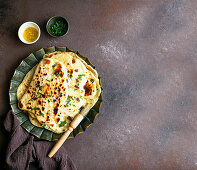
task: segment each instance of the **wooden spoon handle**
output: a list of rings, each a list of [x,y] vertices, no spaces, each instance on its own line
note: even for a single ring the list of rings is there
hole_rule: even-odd
[[[61,137],[54,146],[48,155],[50,158],[53,157],[53,156],[59,149],[63,144],[70,134],[79,124],[83,119],[83,116],[81,114],[77,114],[72,121],[69,126],[68,129]]]

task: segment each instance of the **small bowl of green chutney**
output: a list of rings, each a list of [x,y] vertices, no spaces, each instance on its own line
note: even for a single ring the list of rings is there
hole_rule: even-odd
[[[67,20],[64,18],[60,16],[55,16],[51,18],[50,18],[47,23],[46,25],[46,29],[49,34],[53,37],[60,37],[66,35],[69,29],[69,25]]]

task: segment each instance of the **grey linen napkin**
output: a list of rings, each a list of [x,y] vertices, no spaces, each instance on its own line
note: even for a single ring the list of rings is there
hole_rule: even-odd
[[[54,158],[49,158],[47,155],[50,150],[53,146],[54,144],[53,142],[43,141],[36,141],[34,136],[30,134],[20,126],[19,120],[16,117],[12,111],[9,111],[6,117],[4,122],[4,126],[6,130],[10,135],[10,141],[9,141],[6,153],[6,163],[9,169],[24,170],[30,169],[29,168],[29,166],[31,162],[37,162],[39,167],[43,169],[44,170],[58,170],[56,169],[65,170],[76,170],[76,168],[72,161],[69,157],[64,147],[61,147],[57,153],[52,157]]]

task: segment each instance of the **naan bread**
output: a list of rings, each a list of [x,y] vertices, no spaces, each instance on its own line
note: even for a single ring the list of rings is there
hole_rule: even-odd
[[[83,112],[88,112],[94,105],[97,101],[100,95],[101,91],[98,78],[98,75],[96,71],[84,61],[75,54],[70,52],[57,52],[53,53],[47,54],[43,57],[51,61],[51,62],[55,62],[59,61],[62,65],[62,70],[66,70],[66,77],[62,78],[66,80],[67,86],[67,96],[63,103],[62,102],[63,107],[58,106],[58,110],[61,111],[61,116],[57,116],[51,121],[47,122],[43,122],[43,116],[36,114],[36,110],[29,109],[27,110],[29,114],[30,120],[35,126],[43,127],[57,133],[61,133],[67,130],[69,124],[72,120],[76,114],[83,110]],[[24,92],[26,95],[28,86],[30,87],[38,71],[39,65],[32,69],[25,77],[23,81],[19,87],[17,91],[17,96],[19,101],[22,95],[22,99],[25,98],[25,94],[23,97]],[[44,115],[48,115],[47,114],[46,110],[43,110]],[[54,117],[54,115],[49,114],[49,118]],[[54,119],[62,118],[58,121]],[[22,104],[27,104],[26,102]],[[48,72],[49,74],[52,72]],[[63,100],[62,98],[59,100]],[[24,102],[24,100],[20,100],[22,101]],[[25,110],[24,108],[21,109]]]

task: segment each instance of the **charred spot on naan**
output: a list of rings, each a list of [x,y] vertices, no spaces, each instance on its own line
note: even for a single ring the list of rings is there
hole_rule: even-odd
[[[21,101],[20,102],[19,100],[18,105],[21,110],[23,107],[23,105]]]
[[[88,96],[92,94],[92,87],[91,83],[88,82],[90,81],[86,81],[86,82],[85,86],[84,84],[85,96]]]
[[[62,65],[61,64],[57,64],[57,66],[55,66],[56,68],[54,72],[55,75],[58,76],[63,77],[64,74],[62,70]],[[53,67],[53,66],[52,65],[52,67]]]
[[[48,59],[44,59],[44,66],[46,64],[50,64],[52,62]]]

